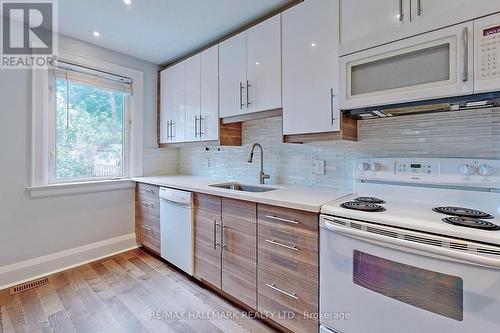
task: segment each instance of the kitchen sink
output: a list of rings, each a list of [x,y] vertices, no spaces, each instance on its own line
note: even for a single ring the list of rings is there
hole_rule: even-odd
[[[234,182],[230,183],[228,183],[220,184],[209,185],[209,186],[214,187],[233,190],[247,192],[267,192],[272,191],[277,189],[277,188],[261,186],[247,185],[242,184]]]

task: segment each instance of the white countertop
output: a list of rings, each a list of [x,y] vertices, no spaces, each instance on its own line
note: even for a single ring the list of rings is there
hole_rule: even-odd
[[[286,185],[264,185],[277,189],[272,191],[255,193],[256,192],[245,192],[225,189],[209,186],[215,184],[220,184],[232,182],[238,182],[237,180],[217,179],[198,176],[188,176],[177,175],[173,176],[137,177],[133,181],[182,190],[207,194],[254,202],[319,213],[323,205],[327,203],[350,194],[349,192],[317,187],[310,187]],[[255,183],[251,183],[241,182],[241,184],[263,186]]]

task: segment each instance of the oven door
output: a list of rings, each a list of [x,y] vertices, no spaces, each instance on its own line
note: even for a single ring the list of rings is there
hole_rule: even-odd
[[[455,257],[451,248],[446,249],[425,243],[424,238],[409,235],[416,243],[404,240],[402,236],[393,231],[375,226],[378,231],[366,231],[371,225],[355,222],[349,222],[361,227],[358,231],[336,223],[337,218],[321,216],[320,253],[320,323],[335,332],[348,333],[368,332],[373,333],[403,332],[407,333],[438,332],[470,333],[475,331],[488,332],[500,332],[500,260],[469,253],[457,253]],[[343,224],[349,220],[341,219]]]
[[[473,93],[473,22],[469,22],[450,27],[341,57],[340,62],[340,80],[341,84],[340,109],[345,110],[401,103],[471,94]]]

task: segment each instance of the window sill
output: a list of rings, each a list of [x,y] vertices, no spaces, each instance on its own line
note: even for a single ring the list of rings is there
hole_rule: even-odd
[[[74,195],[101,192],[129,189],[135,188],[135,182],[130,179],[121,179],[117,180],[108,180],[92,181],[73,183],[66,183],[35,186],[27,187],[26,190],[30,192],[30,197],[33,199],[51,197]]]

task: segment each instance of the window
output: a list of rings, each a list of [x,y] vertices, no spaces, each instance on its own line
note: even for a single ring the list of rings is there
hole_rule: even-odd
[[[33,87],[32,142],[32,164],[31,185],[27,187],[32,198],[130,188],[134,185],[130,178],[142,175],[143,140],[142,125],[143,91],[143,73],[132,69],[94,59],[61,52],[56,67],[49,70],[32,70]]]
[[[55,182],[81,179],[86,180],[94,178],[109,178],[124,177],[128,175],[127,161],[128,145],[129,103],[131,91],[131,84],[130,79],[99,74],[89,74],[87,69],[64,65],[56,69],[52,79],[54,85],[51,104],[54,118],[53,124],[54,138],[53,143],[50,178]]]

